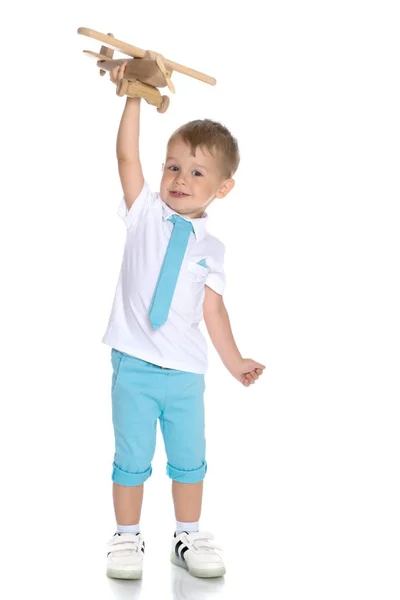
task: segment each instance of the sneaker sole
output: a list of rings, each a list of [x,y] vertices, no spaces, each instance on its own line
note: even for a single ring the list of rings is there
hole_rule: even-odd
[[[174,552],[171,552],[170,558],[172,563],[179,567],[184,568],[193,576],[201,578],[207,578],[220,577],[225,575],[226,571],[225,567],[221,567],[212,569],[202,569],[190,568],[187,562],[177,557]]]
[[[134,580],[141,579],[142,577],[142,571],[136,570],[122,570],[112,569],[108,568],[106,573],[108,577],[117,579]]]

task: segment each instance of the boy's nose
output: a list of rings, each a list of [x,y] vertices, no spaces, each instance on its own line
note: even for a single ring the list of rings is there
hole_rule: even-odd
[[[184,176],[180,173],[178,173],[175,179],[175,183],[181,185],[186,185],[186,180]]]

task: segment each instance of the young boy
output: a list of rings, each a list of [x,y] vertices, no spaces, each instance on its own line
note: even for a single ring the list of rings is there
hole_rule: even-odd
[[[239,157],[237,142],[224,126],[209,120],[191,122],[178,129],[169,140],[159,194],[151,192],[143,176],[139,155],[139,130],[140,98],[127,98],[117,137],[118,167],[124,195],[119,211],[128,229],[122,265],[108,326],[102,342],[112,347],[112,409],[115,443],[112,479],[117,531],[108,544],[107,575],[114,578],[135,579],[141,577],[145,545],[139,527],[144,483],[152,473],[151,463],[155,450],[157,422],[159,418],[167,456],[167,473],[171,480],[177,528],[172,541],[171,561],[199,577],[215,577],[224,575],[225,567],[211,534],[199,531],[204,477],[206,473],[203,394],[205,373],[207,369],[207,347],[198,325],[203,317],[212,342],[229,372],[245,386],[254,383],[263,372],[264,366],[250,359],[243,359],[235,343],[222,296],[224,289],[224,246],[206,231],[207,216],[205,210],[216,199],[224,198],[234,186],[233,175],[238,167]],[[110,77],[114,84],[123,78],[125,63],[111,72]]]

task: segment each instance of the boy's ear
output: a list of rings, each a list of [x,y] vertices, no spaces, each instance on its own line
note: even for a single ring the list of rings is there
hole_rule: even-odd
[[[230,178],[223,181],[216,195],[216,198],[223,198],[234,188],[235,184],[235,180]]]

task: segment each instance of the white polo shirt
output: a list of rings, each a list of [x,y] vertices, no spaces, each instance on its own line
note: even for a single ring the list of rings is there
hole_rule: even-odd
[[[178,278],[167,321],[159,329],[153,330],[148,314],[173,227],[169,219],[175,212],[162,201],[159,193],[152,193],[145,182],[142,191],[128,211],[123,197],[118,212],[128,228],[122,263],[108,326],[102,342],[122,352],[163,367],[203,374],[207,369],[207,343],[198,325],[203,320],[203,303],[206,284],[221,296],[225,286],[225,278],[223,266],[225,248],[222,243],[206,232],[207,215],[194,219],[189,219],[195,231],[191,233]],[[205,261],[206,266],[198,264]]]

